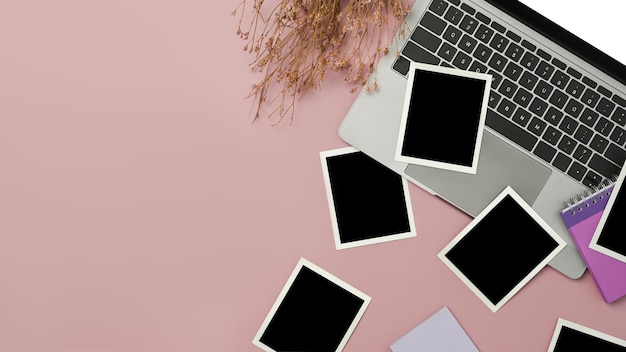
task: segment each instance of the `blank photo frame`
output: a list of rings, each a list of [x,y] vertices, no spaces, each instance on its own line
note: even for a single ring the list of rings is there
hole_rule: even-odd
[[[591,351],[598,352],[626,352],[626,341],[585,326],[567,320],[562,318],[559,318],[547,352]]]
[[[400,129],[396,149],[395,159],[404,162],[461,172],[475,174],[477,169],[479,154],[485,124],[491,81],[491,75],[475,72],[419,63],[412,63],[409,72]]]
[[[253,344],[267,352],[304,351],[316,351],[337,352],[342,351],[370,302],[372,298],[307,260],[301,257],[253,340]]]
[[[480,352],[451,312],[448,307],[445,306],[393,343],[390,347],[393,352],[413,352],[417,351],[440,352]]]
[[[416,236],[414,219],[407,180],[352,146],[320,152],[320,155],[331,220],[336,250],[408,238]]]
[[[598,225],[588,247],[622,262],[626,263],[626,220],[623,216],[626,212],[626,190],[623,186],[626,175],[626,167],[623,167],[615,182],[611,197],[609,198]]]
[[[511,187],[507,187],[437,255],[494,313],[507,302],[567,245],[564,241]]]

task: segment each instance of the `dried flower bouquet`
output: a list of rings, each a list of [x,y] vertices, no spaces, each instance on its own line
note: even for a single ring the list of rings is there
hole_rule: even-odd
[[[373,72],[380,55],[386,55],[389,42],[398,28],[404,25],[404,19],[411,9],[406,0],[274,0],[276,5],[267,12],[264,6],[266,0],[242,0],[233,13],[240,11],[237,33],[245,42],[244,49],[254,57],[251,66],[254,71],[261,72],[262,79],[252,87],[248,97],[253,99],[253,122],[260,118],[262,105],[269,104],[271,108],[266,117],[276,126],[288,115],[293,122],[295,101],[315,89],[319,89],[327,70],[346,72],[345,81],[352,85],[351,92],[356,91],[360,85],[369,90],[379,89]],[[252,2],[252,18],[248,26],[242,27],[247,7]]]

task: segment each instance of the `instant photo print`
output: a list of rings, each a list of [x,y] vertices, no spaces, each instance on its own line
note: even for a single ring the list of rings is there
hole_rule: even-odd
[[[415,226],[407,180],[391,170],[355,148],[349,147],[320,152],[323,173],[336,250],[383,242],[408,238],[416,236]]]
[[[437,255],[449,268],[456,275],[495,313],[508,301],[566,246],[565,242],[511,187],[507,187]]]
[[[473,174],[476,174],[485,122],[491,82],[491,76],[487,74],[419,63],[412,63],[410,67],[395,158],[399,161],[420,165]]]
[[[414,352],[418,351],[439,352],[477,352],[479,351],[447,306],[444,306],[428,318],[392,344],[389,348],[394,352]]]
[[[594,352],[626,352],[626,341],[588,327],[567,320],[562,318],[559,318],[547,352],[593,351]]]
[[[306,351],[314,351],[337,352],[342,351],[372,298],[307,260],[301,258],[289,278],[253,340],[253,344],[267,352]]]
[[[589,245],[589,248],[599,252],[622,262],[626,263],[626,219],[623,214],[626,214],[626,188],[623,187],[626,176],[626,167],[623,167],[615,182],[612,194],[608,201]]]

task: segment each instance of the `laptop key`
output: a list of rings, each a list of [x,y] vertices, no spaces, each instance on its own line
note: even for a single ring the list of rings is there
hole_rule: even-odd
[[[574,138],[581,143],[586,144],[590,141],[593,135],[594,134],[592,130],[587,127],[583,125],[580,125],[574,135]]]
[[[574,134],[574,133],[578,127],[579,123],[577,122],[572,118],[566,115],[564,117],[559,125],[559,129],[566,133],[566,134],[570,135]]]
[[[615,125],[610,121],[606,118],[600,117],[600,119],[594,128],[594,130],[604,136],[608,136],[612,130]]]
[[[565,72],[558,70],[554,73],[554,74],[550,82],[560,89],[564,89],[569,81],[570,79],[569,74],[568,76]]]
[[[535,89],[534,92],[536,94],[543,99],[548,100],[554,88],[547,82],[543,80],[540,80]]]
[[[582,94],[585,88],[583,84],[580,82],[572,79],[565,90],[567,93],[576,98],[579,98]]]
[[[618,104],[622,107],[626,107],[626,99],[623,98],[617,95],[614,95],[612,99],[612,101]]]
[[[523,88],[519,88],[513,100],[515,102],[521,106],[525,108],[529,105],[532,99],[532,93]]]
[[[597,111],[601,114],[607,117],[609,117],[611,114],[616,105],[611,101],[604,97],[602,97],[596,107],[596,111]]]
[[[566,72],[577,79],[581,79],[582,78],[582,74],[576,70],[571,67],[568,67]]]
[[[552,145],[556,145],[563,133],[551,126],[548,126],[542,138],[545,141]]]
[[[584,76],[582,79],[583,83],[584,83],[590,87],[592,88],[596,88],[597,84],[597,83],[588,77]]]
[[[542,141],[539,141],[533,153],[545,161],[549,163],[550,163],[556,154],[557,150],[553,147],[549,145]]]
[[[489,59],[488,65],[496,71],[501,72],[504,68],[508,62],[508,59],[505,58],[501,55],[496,52],[497,53],[494,53],[490,60]]]
[[[577,145],[578,143],[574,140],[568,136],[564,136],[558,144],[557,148],[567,154],[571,154]]]
[[[607,148],[608,149],[604,152],[604,156],[608,158],[611,161],[618,165],[623,165],[626,161],[626,151],[616,145],[611,143]]]
[[[479,43],[477,48],[474,52],[473,56],[477,59],[484,63],[486,63],[493,52],[493,50],[481,43]]]
[[[477,11],[474,8],[465,3],[462,3],[460,8],[467,12],[473,15]]]
[[[551,55],[540,48],[538,49],[537,50],[537,55],[541,57],[542,58],[547,61],[551,61]]]
[[[558,126],[560,122],[564,115],[561,111],[551,106],[552,107],[549,107],[547,112],[544,117],[545,120],[555,126]]]
[[[567,174],[578,181],[581,181],[586,173],[587,172],[587,168],[583,165],[577,162],[573,162],[568,171]]]
[[[496,30],[501,33],[504,33],[506,30],[506,28],[500,24],[494,21],[491,24],[492,27]]]
[[[536,56],[529,52],[525,52],[523,56],[520,61],[520,64],[527,69],[531,71],[535,69],[538,64],[540,59]]]
[[[452,7],[450,7],[444,16],[444,17],[447,21],[456,25],[460,22],[464,14],[462,10]]]
[[[452,61],[457,51],[457,49],[448,43],[444,42],[441,47],[437,54],[442,58],[447,61]]]
[[[558,153],[556,157],[554,159],[552,163],[555,167],[564,172],[566,172],[568,168],[572,161],[569,156],[566,155],[562,153]]]
[[[472,59],[468,55],[461,51],[459,51],[456,56],[452,63],[453,65],[454,66],[460,69],[465,70],[468,68],[471,63]]]
[[[607,97],[607,98],[611,98],[611,97],[613,94],[610,90],[602,86],[598,86],[597,89],[599,93]]]
[[[462,30],[469,34],[473,34],[477,27],[478,27],[479,23],[475,18],[468,16],[470,15],[465,15],[459,26]]]
[[[496,112],[488,108],[486,118],[486,125],[528,151],[532,150],[537,142],[538,138],[522,128],[508,120],[503,116]]]
[[[620,171],[620,167],[612,163],[603,157],[597,154],[594,154],[589,161],[588,166],[606,178],[611,178],[618,175]]]
[[[452,44],[456,44],[462,36],[462,32],[458,29],[452,26],[448,26],[443,36],[444,39]]]
[[[410,41],[408,41],[405,47],[402,52],[405,56],[414,61],[429,64],[437,65],[442,61],[434,55],[429,52],[421,47]]]
[[[502,81],[503,77],[498,73],[490,69],[489,68],[488,72],[492,77],[491,87],[493,91],[494,90],[498,87],[499,83]]]
[[[395,71],[403,75],[404,76],[406,76],[410,68],[410,61],[403,56],[398,56],[395,61],[394,65],[392,67]]]
[[[559,108],[563,108],[568,99],[567,95],[562,92],[558,90],[555,90],[549,100],[550,103],[558,107]]]
[[[425,48],[434,53],[436,52],[440,45],[442,40],[424,29],[420,27],[416,29],[411,37],[411,39]]]
[[[524,87],[529,90],[533,90],[533,89],[538,81],[538,77],[528,71],[525,71],[522,75],[519,81],[520,85]]]
[[[541,136],[545,130],[546,126],[547,126],[546,122],[537,117],[533,117],[529,126],[527,129],[532,133],[538,136]]]
[[[486,24],[489,24],[491,21],[491,19],[487,16],[484,14],[480,12],[477,12],[476,14],[476,18],[480,21]]]
[[[516,109],[516,105],[512,102],[505,98],[503,98],[498,106],[497,111],[504,116],[508,118],[510,118],[515,110]]]
[[[422,18],[420,24],[434,33],[438,35],[441,35],[447,25],[447,23],[438,17],[434,15],[430,12],[426,12]]]
[[[566,70],[567,66],[565,63],[556,58],[553,58],[551,62],[557,67],[561,69],[562,70]]]
[[[609,141],[601,136],[601,135],[596,134],[594,136],[589,144],[589,147],[599,153],[603,153],[609,143]]]
[[[517,85],[509,80],[510,79],[504,79],[504,81],[502,82],[498,91],[499,92],[505,96],[511,99],[517,90]]]
[[[621,126],[625,126],[626,122],[626,110],[620,107],[617,107],[617,108],[613,114],[612,113],[611,120],[612,120]]]
[[[581,144],[579,144],[576,149],[573,155],[573,158],[577,160],[581,163],[586,164],[593,153],[590,149]]]
[[[541,78],[545,79],[546,81],[549,80],[552,74],[555,70],[554,66],[553,66],[548,63],[544,61],[541,61],[534,72]]]
[[[494,30],[490,28],[483,24],[481,24],[478,28],[475,34],[475,37],[481,41],[486,44],[488,44],[494,33]]]
[[[433,0],[429,8],[432,11],[438,15],[441,16],[443,15],[448,5],[445,1],[441,0]]]
[[[602,176],[601,176],[594,172],[590,170],[589,170],[585,176],[582,182],[586,187],[592,188],[598,186],[603,179]]]
[[[496,33],[490,43],[490,46],[495,49],[502,53],[505,49],[509,43],[508,39],[501,35]]]
[[[471,71],[481,73],[486,73],[488,69],[486,66],[475,60],[474,60],[471,65],[470,64],[469,71]]]
[[[508,77],[514,81],[517,81],[521,74],[523,70],[521,67],[513,62],[509,62],[505,69],[503,73],[507,77]]]
[[[620,146],[623,146],[625,141],[626,141],[626,131],[620,127],[616,127],[611,134],[609,138],[615,143]]]
[[[532,102],[529,108],[534,114],[541,117],[545,112],[548,106],[548,104],[544,101],[537,97],[535,97]]]
[[[574,117],[579,117],[583,109],[583,105],[579,102],[573,99],[570,99],[567,103],[564,109],[564,112]]]
[[[518,108],[513,115],[512,120],[514,122],[522,126],[522,127],[526,127],[530,121],[531,119],[531,114],[527,111],[521,108]]]
[[[521,57],[524,51],[521,47],[514,43],[511,43],[507,48],[505,52],[505,55],[512,60],[517,62]]]
[[[521,43],[522,46],[528,50],[532,52],[533,52],[538,48],[533,44],[531,43],[524,39],[523,39]]]
[[[471,54],[476,46],[478,41],[465,34],[462,38],[459,44],[458,43],[459,48],[469,54]]]
[[[506,36],[512,40],[519,43],[521,41],[521,37],[515,33],[510,31],[508,31],[506,32]]]
[[[488,106],[493,109],[495,109],[497,106],[501,98],[501,95],[494,91],[491,91],[489,97]]]
[[[585,104],[592,108],[595,107],[600,98],[600,95],[594,91],[588,88],[587,88],[582,96],[581,101]]]
[[[583,123],[590,127],[593,127],[598,119],[600,115],[596,112],[586,107],[579,119]]]

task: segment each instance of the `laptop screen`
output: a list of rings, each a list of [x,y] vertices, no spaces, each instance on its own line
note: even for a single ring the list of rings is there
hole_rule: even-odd
[[[595,0],[591,1],[581,0],[519,0],[525,5],[542,14],[560,26],[622,63],[626,63],[626,46],[621,39],[621,34],[625,32],[626,27],[623,18],[624,10],[626,10],[626,3],[614,0]]]

